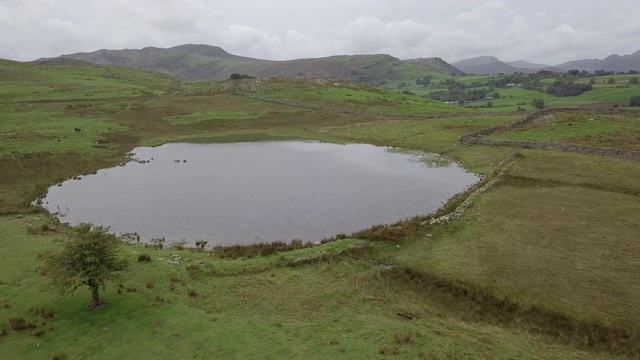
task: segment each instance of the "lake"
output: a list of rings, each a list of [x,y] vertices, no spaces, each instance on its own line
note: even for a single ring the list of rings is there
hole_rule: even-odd
[[[51,212],[57,212],[60,219],[73,225],[84,222],[107,226],[115,233],[137,232],[144,241],[164,237],[167,242],[186,241],[189,245],[202,238],[210,244],[245,244],[280,240],[288,242],[296,237],[305,241],[316,241],[342,233],[348,234],[377,224],[385,224],[434,211],[446,200],[478,180],[478,176],[466,171],[458,165],[434,154],[407,154],[388,148],[362,144],[343,145],[301,141],[268,141],[224,144],[200,144],[172,143],[153,148],[143,147],[132,150],[136,161],[71,180],[50,188],[41,205]]]

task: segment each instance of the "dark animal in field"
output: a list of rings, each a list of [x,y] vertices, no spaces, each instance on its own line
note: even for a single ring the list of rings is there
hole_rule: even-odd
[[[81,132],[82,130],[81,129],[76,127],[75,129],[74,127],[75,132]]]

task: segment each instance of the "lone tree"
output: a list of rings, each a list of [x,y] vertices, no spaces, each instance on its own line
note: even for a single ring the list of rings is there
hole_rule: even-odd
[[[545,103],[543,99],[534,99],[532,100],[532,104],[535,108],[539,109],[543,109],[545,105]]]
[[[94,227],[90,224],[82,223],[75,230],[75,236],[65,241],[63,251],[59,253],[47,253],[40,256],[43,263],[40,273],[51,278],[54,285],[60,289],[63,294],[71,294],[78,288],[85,285],[91,289],[92,302],[87,306],[92,309],[104,306],[107,303],[100,299],[99,292],[100,288],[105,288],[106,282],[117,278],[121,271],[125,270],[128,265],[126,260],[119,258],[117,250],[121,243],[115,235],[108,233],[108,229],[101,226]]]

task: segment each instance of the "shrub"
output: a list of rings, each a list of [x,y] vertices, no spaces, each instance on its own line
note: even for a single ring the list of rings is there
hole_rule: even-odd
[[[198,293],[196,289],[192,288],[189,288],[188,291],[188,296],[194,298],[198,297]]]
[[[138,256],[138,262],[147,262],[151,261],[151,256],[145,253],[139,253]]]
[[[17,331],[25,330],[29,329],[33,329],[36,327],[35,324],[27,322],[26,320],[20,317],[16,317],[18,318],[13,318],[9,319],[9,323],[12,328]]]
[[[412,344],[413,342],[413,334],[409,332],[410,333],[404,334],[396,333],[394,337],[394,342],[397,344]]]
[[[39,315],[44,319],[49,319],[53,318],[54,315],[53,310],[49,309],[39,308],[33,308],[32,311],[33,312],[37,315]]]
[[[157,249],[162,249],[164,245],[165,241],[165,240],[164,236],[163,238],[157,238],[151,239],[150,243],[150,247],[151,246]]]
[[[199,277],[201,275],[202,271],[199,265],[192,264],[186,267],[186,268],[188,272],[191,279],[195,279]]]
[[[35,329],[35,330],[31,332],[31,336],[38,337],[39,337],[45,334],[45,331],[42,329]]]
[[[186,243],[183,240],[182,242],[178,242],[173,244],[173,248],[177,250],[184,250],[185,246]]]
[[[543,99],[534,99],[532,100],[532,104],[535,108],[539,109],[543,109],[545,105],[545,103]]]
[[[229,78],[230,80],[234,80],[247,79],[256,78],[253,76],[251,76],[247,74],[236,73],[232,73]]]
[[[303,247],[303,241],[300,239],[293,239],[291,242],[291,248],[294,249],[299,249]]]
[[[399,350],[397,346],[392,348],[385,346],[384,346],[379,349],[379,354],[384,355],[395,355],[399,354]]]
[[[155,299],[157,302],[162,303],[168,303],[171,301],[168,299],[160,296],[156,296]]]
[[[197,251],[203,251],[206,246],[208,242],[203,240],[199,240],[195,243]]]
[[[149,281],[150,282],[147,282],[145,286],[147,289],[151,289],[155,287],[154,286],[153,282]]]

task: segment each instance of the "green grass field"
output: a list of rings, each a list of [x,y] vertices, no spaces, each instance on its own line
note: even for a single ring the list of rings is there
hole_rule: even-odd
[[[594,146],[617,148],[634,151],[640,151],[640,113],[633,116],[626,116],[621,114],[587,113],[563,113],[556,115],[548,115],[527,126],[509,129],[498,134],[492,135],[488,138],[516,140],[539,141],[549,141],[571,143]]]
[[[412,96],[353,84],[298,80],[270,80],[249,90],[256,95],[329,108],[415,115],[375,117],[362,113],[327,112],[255,99],[228,92],[231,83],[182,83],[167,77],[123,68],[65,64],[39,65],[0,61],[0,73],[0,301],[0,352],[2,359],[225,358],[478,359],[631,359],[640,357],[640,242],[639,162],[562,152],[460,144],[460,136],[480,129],[521,119],[527,112],[512,112],[517,101],[528,101],[526,90],[511,88],[490,109],[451,112],[457,108]],[[359,142],[446,154],[476,173],[491,175],[500,163],[502,172],[493,187],[474,196],[460,219],[432,226],[420,218],[328,244],[256,257],[222,258],[215,253],[128,245],[120,250],[131,266],[121,281],[109,285],[102,295],[110,304],[98,310],[85,309],[91,298],[88,289],[79,288],[73,296],[61,297],[38,272],[38,253],[60,249],[59,240],[69,236],[69,229],[45,213],[34,211],[28,205],[58,181],[121,163],[133,147],[176,141],[245,141],[271,138],[305,138],[336,142]],[[494,134],[493,138],[556,141],[638,150],[638,116],[594,113],[559,113],[525,127]],[[597,89],[604,98],[622,98],[624,89],[597,81]],[[13,330],[8,320],[21,317],[36,327],[28,330]],[[562,105],[582,105],[598,98],[562,98]],[[141,251],[152,257],[150,262],[136,261]],[[181,257],[179,267],[167,262],[174,254]],[[382,265],[394,263],[389,271]]]

